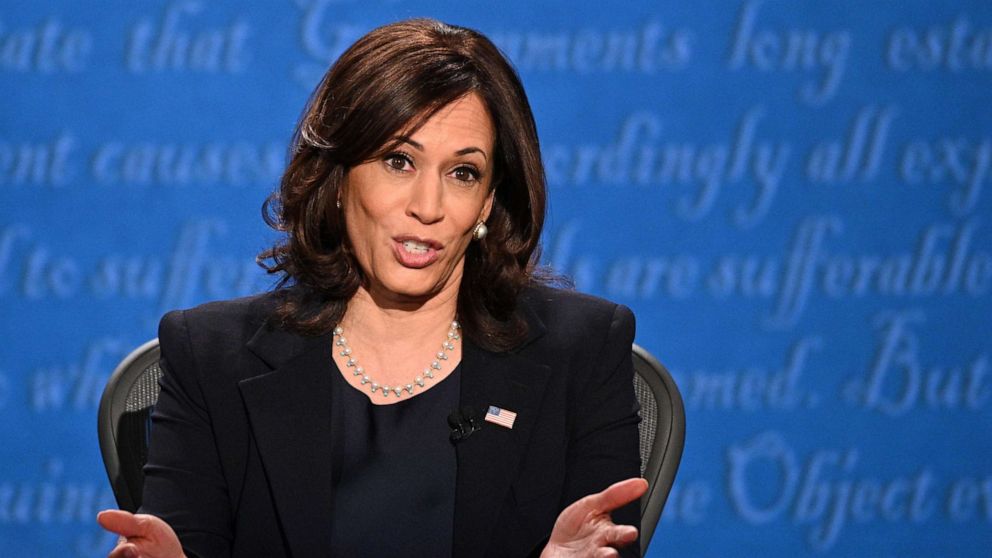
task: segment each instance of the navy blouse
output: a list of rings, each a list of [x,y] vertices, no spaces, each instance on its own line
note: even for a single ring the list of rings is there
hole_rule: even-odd
[[[334,556],[451,556],[452,550],[456,473],[456,457],[454,445],[449,439],[448,414],[458,407],[460,386],[460,364],[449,375],[429,390],[390,405],[375,405],[362,393],[346,382],[335,365],[333,372],[332,406],[335,424],[347,425],[334,436],[332,451],[333,506],[332,547]]]

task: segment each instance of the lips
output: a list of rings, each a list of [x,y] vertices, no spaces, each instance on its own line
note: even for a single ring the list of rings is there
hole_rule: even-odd
[[[413,236],[406,235],[393,238],[393,246],[394,254],[398,262],[405,267],[417,269],[425,267],[431,264],[438,259],[440,250],[443,249],[443,245],[432,239],[425,239]]]

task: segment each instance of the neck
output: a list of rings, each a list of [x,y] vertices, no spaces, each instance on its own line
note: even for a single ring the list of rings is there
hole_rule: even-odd
[[[392,385],[396,382],[409,383],[433,358],[434,353],[441,348],[441,343],[446,337],[457,310],[457,289],[447,293],[443,292],[418,304],[384,304],[368,291],[361,287],[350,301],[341,325],[357,359],[374,379],[384,385]],[[460,342],[447,352],[449,359],[445,364],[445,368],[438,372],[438,379],[449,373],[460,360]],[[343,369],[345,357],[341,357],[335,352],[339,368]],[[354,384],[358,379],[345,376]]]
[[[438,332],[446,332],[457,311],[457,289],[447,289],[427,299],[398,301],[393,299],[377,296],[361,286],[349,302],[342,324],[353,336],[357,334],[364,338],[399,341],[409,341],[413,344],[418,344],[425,338],[433,339],[438,336]]]

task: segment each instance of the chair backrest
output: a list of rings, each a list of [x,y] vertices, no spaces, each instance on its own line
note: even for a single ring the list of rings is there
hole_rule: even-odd
[[[644,556],[672,486],[682,456],[685,432],[685,416],[682,398],[668,370],[642,347],[633,344],[634,385],[636,396],[641,406],[640,440],[641,474],[649,483],[649,489],[641,499],[641,523],[640,528],[641,552]]]
[[[158,381],[162,374],[159,364],[160,349],[156,338],[134,350],[119,364],[109,379],[100,402],[98,414],[98,432],[102,456],[118,506],[122,509],[134,512],[140,507],[144,477],[143,466],[146,461],[151,412],[159,395]],[[649,483],[648,492],[641,498],[641,549],[643,555],[652,536],[673,483],[682,454],[685,424],[683,403],[677,388],[668,371],[647,351],[635,344],[632,349],[635,393],[641,406],[640,442],[641,474]]]
[[[119,509],[135,512],[140,506],[144,478],[143,467],[146,462],[151,411],[157,401],[159,393],[158,381],[162,374],[159,364],[160,353],[158,340],[154,339],[145,343],[133,351],[119,364],[110,377],[102,395],[98,411],[98,436],[104,463]]]

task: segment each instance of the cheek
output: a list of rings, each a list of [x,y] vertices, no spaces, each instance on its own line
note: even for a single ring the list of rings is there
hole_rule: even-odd
[[[455,242],[455,249],[451,253],[452,256],[451,261],[452,266],[457,265],[464,257],[472,241],[470,234],[459,236]]]
[[[378,236],[377,231],[376,218],[361,207],[356,207],[353,211],[349,211],[345,217],[348,238],[354,252],[364,266],[367,266]]]

